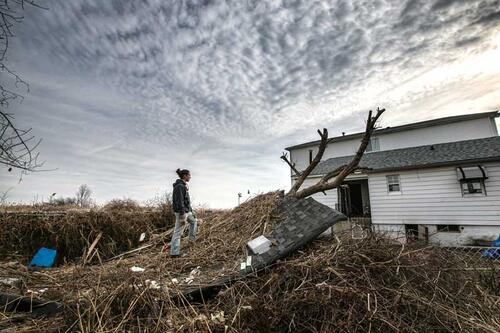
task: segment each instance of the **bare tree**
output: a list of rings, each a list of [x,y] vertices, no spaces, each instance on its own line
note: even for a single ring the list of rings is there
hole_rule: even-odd
[[[291,168],[297,179],[291,188],[287,195],[297,198],[304,198],[316,193],[339,187],[347,176],[353,172],[360,169],[358,165],[370,141],[371,136],[376,127],[376,123],[385,110],[378,108],[375,116],[372,115],[372,111],[370,110],[367,118],[365,131],[357,151],[350,162],[326,173],[317,183],[304,189],[299,190],[305,180],[320,162],[322,158],[327,145],[331,140],[328,139],[328,133],[327,129],[323,129],[323,131],[317,130],[321,138],[318,151],[310,164],[304,171],[300,172],[296,169],[295,164],[288,160],[287,154],[283,153],[281,157]]]
[[[81,184],[76,193],[76,204],[80,206],[81,207],[86,207],[90,206],[91,202],[91,199],[92,191],[88,185],[86,184]]]
[[[5,65],[5,61],[10,39],[14,36],[13,27],[23,20],[22,12],[24,11],[25,5],[40,7],[34,0],[0,0],[0,72],[6,74],[2,76],[3,80],[0,83],[0,163],[8,167],[8,171],[12,171],[13,168],[18,169],[25,173],[29,171],[35,171],[44,164],[38,162],[38,153],[35,152],[40,142],[31,133],[31,128],[23,129],[14,124],[14,119],[13,115],[6,112],[7,108],[12,101],[17,100],[22,101],[23,97],[13,89],[23,86],[29,92],[29,85]],[[14,84],[9,85],[5,80],[12,80]]]
[[[12,189],[12,187],[4,191],[0,191],[0,206],[4,206],[8,204],[8,201],[9,193]]]

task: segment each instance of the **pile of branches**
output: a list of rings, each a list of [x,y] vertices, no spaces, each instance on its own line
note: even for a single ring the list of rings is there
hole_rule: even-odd
[[[57,249],[58,253],[58,263],[75,261],[80,258],[96,239],[100,238],[95,246],[97,255],[94,260],[109,258],[128,250],[135,248],[140,244],[139,238],[142,233],[152,234],[155,230],[171,228],[174,222],[170,205],[154,209],[147,209],[129,206],[119,207],[114,203],[101,209],[94,209],[86,210],[74,209],[54,211],[23,210],[7,211],[0,212],[0,255],[15,255],[27,258],[31,256],[41,247],[47,247]]]
[[[287,259],[234,283],[211,297],[195,301],[182,297],[185,286],[205,286],[211,282],[210,278],[239,269],[232,264],[240,261],[245,242],[253,237],[270,231],[282,219],[275,209],[281,197],[277,191],[257,197],[233,210],[215,215],[200,223],[199,240],[193,244],[183,240],[182,257],[173,259],[160,250],[171,234],[167,231],[149,241],[148,249],[92,266],[66,265],[59,269],[43,272],[29,272],[19,267],[1,267],[3,271],[23,279],[22,294],[29,295],[28,289],[44,299],[63,303],[63,313],[54,318],[23,321],[20,314],[0,316],[0,328],[8,328],[14,331],[58,331],[105,332],[114,331],[161,332],[259,332],[291,331],[312,332],[446,332],[458,331],[479,332],[500,332],[500,290],[498,266],[483,258],[481,270],[465,268],[459,255],[440,248],[418,244],[401,245],[376,235],[354,240],[348,234],[319,239]],[[145,270],[136,273],[130,269],[135,266]]]
[[[215,308],[225,310],[235,331],[256,332],[285,331],[330,332],[496,332],[500,332],[500,280],[499,267],[484,259],[488,269],[474,270],[464,268],[460,256],[445,249],[417,244],[408,246],[398,245],[382,237],[373,235],[363,240],[353,240],[348,237],[342,237],[333,242],[325,240],[317,242],[301,253],[247,283],[240,282],[227,290],[219,297]]]

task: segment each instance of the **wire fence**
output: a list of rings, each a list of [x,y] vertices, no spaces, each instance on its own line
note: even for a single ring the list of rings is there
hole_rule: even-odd
[[[493,269],[498,270],[500,275],[500,247],[490,246],[447,246],[434,243],[427,243],[422,240],[408,240],[407,236],[398,237],[388,236],[394,239],[398,243],[411,243],[418,246],[432,248],[436,256],[440,257],[445,261],[452,261],[460,263],[461,268],[465,270],[489,270]],[[339,235],[347,235],[353,239],[364,239],[373,235],[373,230],[370,218],[351,218],[332,230],[333,233]]]

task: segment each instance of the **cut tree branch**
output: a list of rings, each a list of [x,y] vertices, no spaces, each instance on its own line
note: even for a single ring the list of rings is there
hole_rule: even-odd
[[[314,158],[306,169],[302,172],[301,172],[288,194],[289,195],[295,195],[300,187],[315,167],[319,164],[321,160],[325,150],[328,143],[328,131],[325,127],[322,132],[318,129],[317,131],[321,138],[319,148]]]
[[[300,176],[300,172],[296,169],[295,164],[296,163],[292,163],[288,158],[288,157],[287,153],[283,152],[282,156],[280,158],[286,162],[290,167],[292,171],[293,171],[296,176]]]
[[[370,141],[370,139],[376,127],[377,122],[379,118],[386,110],[378,108],[375,116],[372,116],[372,112],[370,109],[367,120],[365,132],[363,136],[360,144],[356,153],[348,164],[339,167],[327,173],[315,184],[302,190],[298,191],[305,179],[319,162],[319,159],[316,164],[311,163],[309,167],[313,166],[308,172],[305,177],[306,171],[298,178],[302,180],[299,184],[297,181],[287,195],[296,197],[297,198],[304,198],[316,193],[325,191],[339,187],[348,175],[357,170],[365,170],[367,169],[358,167],[360,161]],[[321,151],[320,160],[328,142],[327,138],[322,137],[322,141],[320,144],[320,150],[316,156],[316,158]],[[335,179],[332,181],[328,181],[333,178]]]

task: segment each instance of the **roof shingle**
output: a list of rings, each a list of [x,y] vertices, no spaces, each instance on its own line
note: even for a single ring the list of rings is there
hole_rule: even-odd
[[[358,166],[370,169],[370,172],[422,168],[449,165],[460,163],[470,163],[500,160],[500,136],[494,137],[436,144],[375,152],[365,153]],[[341,166],[350,162],[353,156],[345,156],[341,157],[331,158],[320,163],[310,175],[322,175]]]

